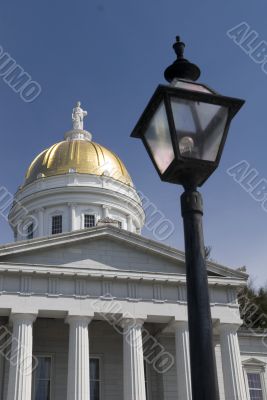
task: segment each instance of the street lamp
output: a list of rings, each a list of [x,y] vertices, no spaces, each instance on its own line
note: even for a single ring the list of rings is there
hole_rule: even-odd
[[[212,324],[208,288],[208,282],[205,257],[202,222],[203,211],[201,194],[197,191],[197,187],[203,184],[218,166],[226,139],[231,120],[244,104],[243,100],[223,96],[206,86],[195,82],[200,77],[200,69],[183,57],[185,44],[177,37],[176,42],[173,46],[177,56],[175,62],[165,70],[165,78],[171,85],[159,85],[149,102],[133,131],[131,136],[142,140],[149,155],[162,181],[183,185],[185,191],[181,197],[181,206],[184,225],[187,284],[188,321],[189,325],[192,392],[193,400],[215,400],[217,396],[217,387],[213,346],[212,339]]]

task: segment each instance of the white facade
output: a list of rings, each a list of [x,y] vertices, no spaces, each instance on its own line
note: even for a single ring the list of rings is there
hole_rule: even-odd
[[[0,400],[192,400],[190,381],[190,357],[187,318],[187,297],[184,253],[141,236],[141,230],[144,223],[144,212],[136,188],[106,174],[86,174],[71,170],[66,173],[47,176],[39,175],[33,181],[19,188],[9,217],[16,243],[0,246]],[[207,262],[218,386],[218,400],[267,400],[265,388],[267,384],[267,342],[262,334],[237,330],[241,324],[236,292],[246,285],[247,277],[246,273]],[[84,110],[75,108],[73,112],[73,121],[79,128],[66,134],[65,141],[90,140],[92,135],[82,129]],[[53,222],[59,224],[59,234],[53,234]],[[85,228],[85,215],[93,225]],[[55,222],[54,216],[63,217]],[[28,229],[31,223],[35,229]]]
[[[58,400],[65,398],[83,399],[88,398],[88,357],[100,359],[100,374],[101,400],[145,399],[144,388],[148,391],[151,400],[191,399],[189,348],[187,325],[185,274],[183,253],[119,228],[107,226],[100,226],[75,232],[2,246],[0,250],[0,310],[3,324],[9,329],[13,322],[13,334],[17,337],[17,331],[21,332],[21,341],[27,351],[37,356],[50,356],[52,361],[51,399]],[[246,274],[209,263],[209,278],[215,349],[220,400],[242,400],[247,398],[247,385],[245,369],[259,371],[265,385],[266,381],[265,364],[267,360],[267,351],[261,336],[255,337],[247,332],[238,337],[237,328],[241,324],[236,296],[236,290],[246,284]],[[9,368],[9,361],[2,356],[1,366],[3,399],[30,399],[24,393],[10,389],[12,377],[17,372],[18,364]],[[20,385],[28,388],[32,383],[27,374]],[[166,361],[166,370],[163,374],[161,360]],[[140,333],[142,329],[144,333],[142,350]],[[143,357],[147,360],[145,375]],[[127,329],[126,335],[121,334]]]
[[[135,233],[140,233],[144,223],[144,212],[141,206],[140,199],[135,189],[107,176],[101,176],[70,173],[71,174],[38,179],[38,180],[20,189],[16,195],[16,200],[9,217],[17,241],[24,240],[27,238],[27,228],[33,221],[34,225],[33,237],[40,237],[52,235],[52,216],[60,214],[63,218],[63,228],[62,232],[70,232],[84,228],[84,214],[95,215],[95,221],[108,217],[121,223],[122,228]]]

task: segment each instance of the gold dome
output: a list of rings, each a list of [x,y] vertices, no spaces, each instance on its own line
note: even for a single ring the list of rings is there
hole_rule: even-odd
[[[133,186],[132,180],[120,158],[111,151],[100,145],[88,140],[66,140],[53,145],[39,154],[33,161],[29,167],[26,174],[24,185],[31,183],[41,177],[48,177],[76,172],[82,174],[91,174],[99,176],[104,175],[109,176],[116,180],[128,185]]]

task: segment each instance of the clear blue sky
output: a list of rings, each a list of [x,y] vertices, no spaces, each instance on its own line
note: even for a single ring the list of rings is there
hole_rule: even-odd
[[[183,233],[179,201],[181,188],[160,181],[141,143],[128,137],[137,119],[158,83],[164,82],[163,71],[174,59],[171,46],[178,33],[187,44],[186,56],[202,68],[201,80],[223,94],[246,99],[246,104],[233,123],[219,169],[201,189],[205,202],[205,243],[212,246],[212,257],[221,263],[235,267],[247,265],[250,273],[260,284],[266,282],[267,256],[267,214],[226,172],[227,168],[244,159],[254,168],[258,169],[260,178],[267,178],[267,96],[267,74],[225,34],[229,29],[244,21],[257,31],[261,40],[267,40],[266,18],[267,8],[266,1],[261,0],[256,3],[240,1],[228,2],[209,0],[204,1],[150,0],[126,0],[26,1],[22,1],[2,2],[0,20],[0,44],[42,87],[42,94],[32,103],[25,103],[0,79],[0,114],[1,126],[0,185],[14,192],[23,179],[24,173],[30,161],[43,149],[61,139],[63,134],[71,125],[71,110],[75,101],[80,100],[88,113],[86,127],[94,134],[94,140],[114,150],[124,161],[138,189],[145,193],[175,225],[175,232],[166,242],[183,250]],[[5,242],[14,240],[6,221],[0,220],[0,241]]]

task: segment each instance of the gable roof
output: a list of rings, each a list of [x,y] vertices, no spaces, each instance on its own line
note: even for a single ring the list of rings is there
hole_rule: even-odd
[[[68,245],[80,243],[88,241],[100,239],[115,240],[134,247],[140,250],[150,252],[173,261],[177,261],[185,263],[185,253],[162,243],[152,240],[140,235],[112,226],[97,226],[77,231],[66,233],[24,241],[17,242],[0,246],[0,262],[7,262],[9,256],[24,254],[57,247],[64,245]],[[207,261],[207,268],[210,275],[237,278],[247,280],[248,274],[230,268],[210,261]]]

